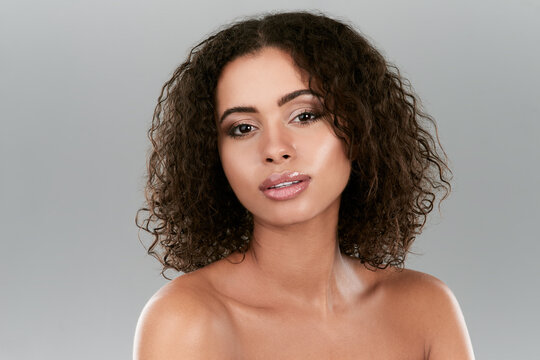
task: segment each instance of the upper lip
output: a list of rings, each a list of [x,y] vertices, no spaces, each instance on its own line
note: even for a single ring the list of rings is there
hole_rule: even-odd
[[[264,180],[262,184],[259,187],[260,190],[263,191],[273,186],[277,185],[281,183],[295,181],[307,181],[311,179],[311,177],[305,174],[298,172],[293,172],[287,171],[282,173],[274,173]]]

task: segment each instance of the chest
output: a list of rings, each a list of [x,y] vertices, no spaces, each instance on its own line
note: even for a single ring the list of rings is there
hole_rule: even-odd
[[[232,314],[236,359],[370,359],[397,359],[401,360],[414,359],[424,359],[424,341],[422,335],[403,317],[395,317],[395,312],[384,313],[380,311],[385,309],[366,309],[331,318],[316,317],[299,311],[285,311],[277,312],[251,309],[236,309]]]

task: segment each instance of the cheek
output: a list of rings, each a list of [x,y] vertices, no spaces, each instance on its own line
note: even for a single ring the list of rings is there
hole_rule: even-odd
[[[351,171],[351,163],[347,156],[344,143],[338,138],[333,135],[323,137],[314,142],[318,146],[312,150],[311,154],[313,164],[316,164],[316,171],[323,176],[327,181],[345,183],[343,186],[345,186]]]
[[[228,152],[226,146],[225,149],[221,148],[219,153],[221,162],[223,169],[228,181],[232,185],[237,177],[235,174],[237,171],[235,162],[232,160],[235,158],[234,154],[231,154],[229,150]]]
[[[236,146],[228,146],[227,143],[220,145],[219,154],[224,172],[231,187],[237,196],[242,197],[239,193],[244,189],[250,188],[246,185],[253,176],[251,173],[252,168],[249,164],[251,159],[249,157],[250,152],[247,152]]]

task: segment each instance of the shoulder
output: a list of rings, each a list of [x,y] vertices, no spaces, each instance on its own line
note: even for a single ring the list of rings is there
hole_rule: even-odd
[[[448,286],[441,280],[429,274],[409,269],[398,269],[389,267],[381,272],[379,279],[379,284],[383,286],[387,291],[395,293],[396,295],[400,294],[401,296],[412,297],[415,302],[423,299],[427,300],[433,297],[441,301],[454,299],[454,295]]]
[[[211,290],[205,286],[202,280],[191,274],[185,274],[173,280],[156,292],[143,308],[137,324],[134,343],[134,360],[183,359],[222,359],[234,342],[230,338],[232,333],[226,311],[212,294]]]
[[[385,291],[387,302],[397,311],[401,311],[403,316],[407,317],[409,323],[418,328],[425,340],[427,359],[474,359],[471,343],[463,315],[458,302],[450,288],[441,280],[431,275],[422,272],[406,269],[400,271],[393,269],[387,269],[381,277],[381,284]]]

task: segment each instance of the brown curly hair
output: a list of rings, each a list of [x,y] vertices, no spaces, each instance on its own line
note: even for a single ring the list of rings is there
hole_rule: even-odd
[[[193,48],[186,61],[179,66],[161,91],[148,135],[152,144],[152,150],[148,160],[148,177],[146,187],[146,206],[137,212],[136,225],[154,236],[147,252],[159,259],[163,266],[162,273],[171,268],[184,272],[190,272],[223,258],[235,251],[246,252],[249,247],[253,228],[252,215],[240,204],[227,181],[218,154],[215,115],[215,90],[219,76],[225,65],[240,56],[256,52],[264,47],[276,47],[290,54],[297,66],[309,73],[309,88],[322,96],[324,109],[336,133],[345,143],[352,166],[350,179],[342,195],[338,227],[338,238],[341,252],[375,268],[384,268],[390,265],[402,268],[410,246],[423,227],[437,197],[442,193],[442,200],[449,195],[451,172],[446,163],[446,155],[440,144],[435,121],[423,111],[408,81],[362,36],[349,25],[321,14],[296,12],[268,14],[236,23],[214,34]]]

